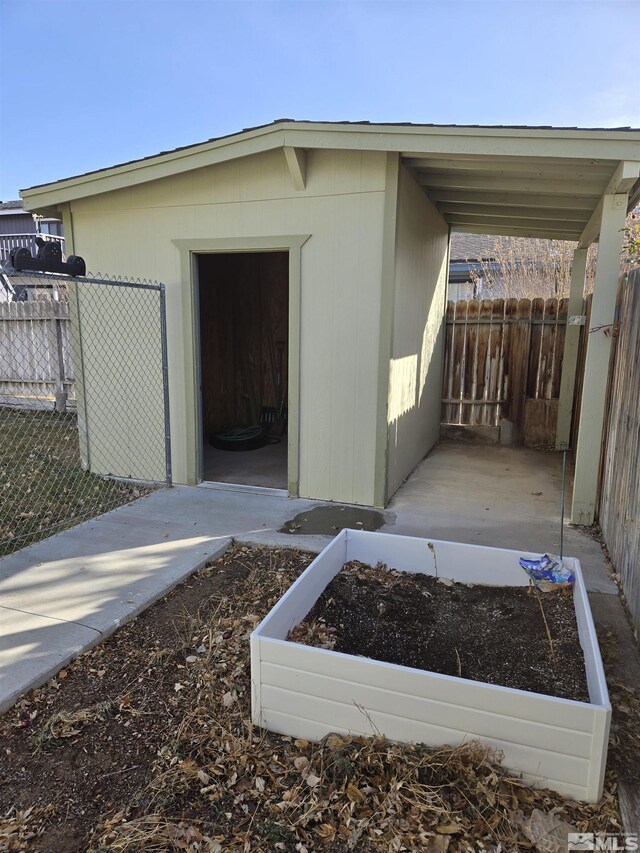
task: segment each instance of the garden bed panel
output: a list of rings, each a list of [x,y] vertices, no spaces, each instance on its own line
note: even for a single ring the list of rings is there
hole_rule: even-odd
[[[531,782],[538,782],[574,798],[596,802],[602,791],[610,710],[603,669],[579,563],[570,558],[566,561],[575,572],[574,602],[590,697],[589,704],[428,672],[286,641],[289,631],[307,615],[321,593],[346,562],[357,560],[373,566],[380,562],[397,569],[447,577],[463,583],[526,586],[529,580],[517,563],[522,552],[384,534],[345,530],[318,556],[251,635],[253,722],[278,733],[316,740],[331,732],[371,735],[379,732],[393,741],[456,745],[474,738],[502,751],[505,765]]]

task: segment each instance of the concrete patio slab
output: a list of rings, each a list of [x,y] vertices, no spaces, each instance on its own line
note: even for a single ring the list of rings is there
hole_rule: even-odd
[[[273,547],[299,547],[313,551],[322,549],[330,537],[297,536],[278,532],[284,522],[298,513],[312,509],[318,503],[310,500],[294,499],[270,490],[236,491],[224,486],[215,489],[210,483],[196,487],[178,486],[170,490],[163,490],[126,506],[108,515],[112,520],[129,525],[139,523],[157,525],[168,531],[172,525],[190,535],[203,535],[210,538],[223,537],[269,545]]]
[[[388,508],[397,518],[392,532],[505,548],[558,553],[560,546],[561,471],[562,459],[559,453],[498,446],[479,446],[447,441],[440,444],[417,468],[395,495]],[[564,554],[580,560],[588,591],[614,594],[618,592],[609,572],[599,543],[586,533],[564,524]],[[570,508],[572,471],[567,471],[566,506]]]

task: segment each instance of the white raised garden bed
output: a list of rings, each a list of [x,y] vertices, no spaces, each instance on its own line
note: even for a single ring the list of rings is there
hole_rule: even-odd
[[[254,723],[275,732],[316,741],[331,732],[371,735],[378,732],[395,741],[458,745],[473,738],[502,750],[505,766],[532,782],[537,782],[573,798],[595,803],[602,793],[611,711],[599,649],[579,562],[571,557],[564,560],[575,573],[574,602],[581,646],[584,654],[590,703],[575,701],[462,679],[286,641],[289,631],[302,621],[330,581],[348,561],[357,560],[372,566],[381,563],[399,570],[437,575],[429,540],[345,529],[324,549],[251,634],[252,714]],[[517,562],[520,556],[540,556],[514,551],[433,540],[438,575],[460,582],[496,586],[527,586],[528,578]]]

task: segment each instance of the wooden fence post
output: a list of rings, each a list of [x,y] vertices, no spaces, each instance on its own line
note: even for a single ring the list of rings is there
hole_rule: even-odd
[[[555,446],[557,450],[567,449],[570,445],[572,417],[573,413],[576,387],[576,372],[578,364],[578,360],[581,326],[571,324],[567,321],[562,362],[562,369]],[[579,248],[574,251],[572,265],[568,313],[569,317],[584,316],[584,288],[588,248]]]
[[[65,368],[64,345],[60,307],[61,303],[57,300],[54,304],[56,317],[52,321],[55,326],[56,350],[56,375],[55,408],[56,412],[65,414],[67,405],[67,395],[65,387]]]

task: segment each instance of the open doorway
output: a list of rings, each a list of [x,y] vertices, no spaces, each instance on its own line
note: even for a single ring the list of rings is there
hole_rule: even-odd
[[[289,267],[288,252],[266,252],[218,253],[198,255],[201,399],[203,453],[202,480],[281,489],[287,489],[287,454],[289,323]]]

